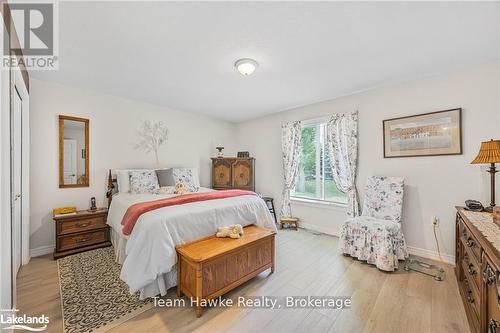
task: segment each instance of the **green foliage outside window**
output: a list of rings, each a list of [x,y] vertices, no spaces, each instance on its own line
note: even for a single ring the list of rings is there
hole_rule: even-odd
[[[325,124],[316,124],[302,127],[301,139],[301,143],[299,155],[299,171],[294,191],[290,194],[295,197],[346,203],[346,198],[345,194],[338,190],[333,180],[329,155],[325,146],[325,137],[324,132],[325,128]]]

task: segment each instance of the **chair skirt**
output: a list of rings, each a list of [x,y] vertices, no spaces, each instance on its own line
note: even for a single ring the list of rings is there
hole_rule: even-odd
[[[367,216],[359,216],[345,221],[341,228],[339,243],[341,251],[346,254],[374,265],[381,270],[388,271],[393,271],[398,268],[399,260],[407,259],[408,255],[405,239],[401,229],[400,223],[378,219]]]

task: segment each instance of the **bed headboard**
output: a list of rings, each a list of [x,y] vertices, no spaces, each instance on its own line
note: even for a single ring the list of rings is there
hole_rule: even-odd
[[[113,178],[111,171],[111,168],[109,171],[108,177],[108,181],[107,188],[106,197],[108,200],[108,207],[109,209],[112,199],[112,197],[114,193],[117,188],[117,178]]]

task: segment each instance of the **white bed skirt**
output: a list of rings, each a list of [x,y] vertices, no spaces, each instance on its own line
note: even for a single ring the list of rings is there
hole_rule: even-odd
[[[171,271],[158,277],[155,281],[149,284],[140,290],[139,291],[140,295],[140,299],[143,299],[160,295],[163,296],[166,294],[168,289],[177,286],[177,265],[174,265],[171,270]],[[110,228],[111,237],[111,241],[113,245],[115,253],[115,259],[121,266],[126,258],[126,249],[127,239],[122,236],[112,228]]]

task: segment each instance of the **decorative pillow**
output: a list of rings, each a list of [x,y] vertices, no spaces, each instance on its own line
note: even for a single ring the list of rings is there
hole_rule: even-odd
[[[158,181],[155,170],[143,170],[141,171],[130,171],[130,192],[134,194],[149,193],[159,193],[159,186]]]
[[[180,183],[184,183],[184,184],[189,192],[198,192],[200,186],[197,171],[197,169],[193,168],[173,168],[172,174],[175,184]]]
[[[130,171],[144,171],[147,169],[119,169],[121,170],[116,170],[118,191],[121,193],[129,193],[130,191]]]
[[[164,169],[156,170],[156,173],[160,187],[166,187],[175,186],[175,182],[173,176],[173,170],[174,169],[170,168],[168,169]]]

